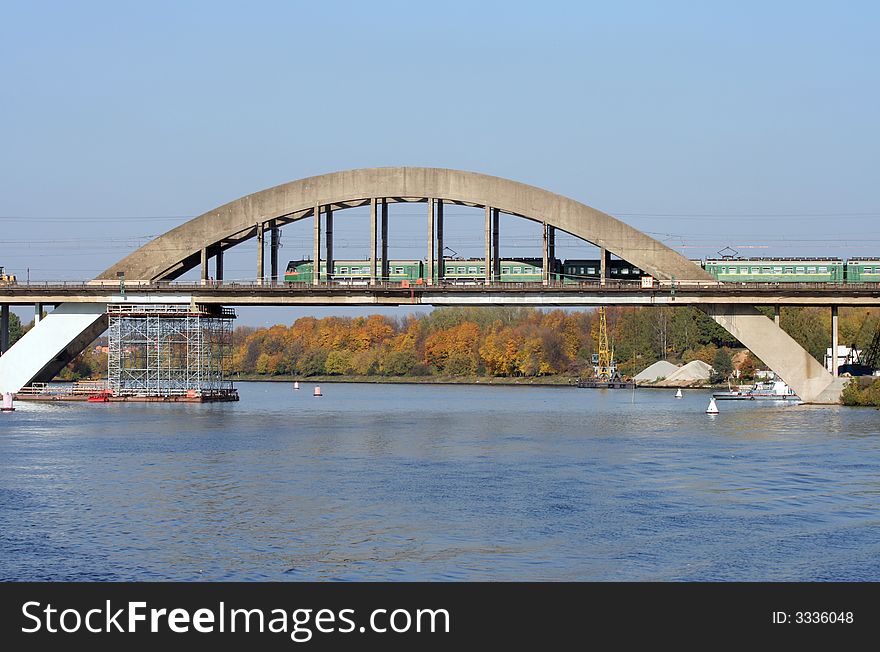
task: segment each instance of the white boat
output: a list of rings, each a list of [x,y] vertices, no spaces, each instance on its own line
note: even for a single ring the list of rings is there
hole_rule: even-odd
[[[798,400],[800,399],[795,393],[784,381],[778,380],[759,382],[750,387],[742,388],[725,392],[714,392],[713,397],[717,400]]]

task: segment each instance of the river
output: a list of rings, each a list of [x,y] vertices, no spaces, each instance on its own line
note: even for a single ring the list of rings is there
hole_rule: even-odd
[[[675,400],[672,390],[604,391],[554,387],[326,384],[323,398],[313,398],[310,383],[294,392],[290,383],[241,383],[241,402],[224,404],[46,404],[18,402],[16,412],[0,416],[0,580],[880,580],[880,414],[877,410],[745,402],[720,402],[721,415],[707,416],[708,392],[694,390]]]

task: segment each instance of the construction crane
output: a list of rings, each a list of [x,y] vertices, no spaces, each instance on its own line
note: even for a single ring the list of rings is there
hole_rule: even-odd
[[[873,336],[871,342],[865,350],[860,352],[857,348],[857,344],[870,316],[869,312],[865,317],[855,338],[845,361],[838,368],[839,375],[862,376],[872,375],[880,362],[880,321],[878,323]]]
[[[592,360],[594,367],[594,377],[600,381],[605,382],[621,380],[621,375],[617,369],[613,354],[613,350],[609,342],[607,326],[606,307],[598,307],[599,327],[597,341],[597,353],[592,355]]]

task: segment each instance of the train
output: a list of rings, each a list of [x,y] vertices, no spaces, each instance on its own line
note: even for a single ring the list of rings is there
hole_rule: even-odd
[[[721,283],[880,283],[880,257],[861,257],[844,260],[830,257],[780,257],[774,258],[764,257],[692,259],[694,264],[707,272]],[[599,282],[602,265],[599,259],[552,259],[549,279],[566,284]],[[446,258],[442,261],[444,282],[452,284],[477,284],[485,279],[485,259]],[[500,282],[536,283],[543,281],[543,260],[539,258],[505,258],[500,261]],[[389,260],[387,280],[392,283],[425,283],[427,261],[411,259],[407,260]],[[370,260],[334,260],[333,281],[361,284],[370,280]],[[647,273],[624,260],[614,259],[609,262],[607,274],[610,280],[639,282]],[[289,261],[284,277],[287,283],[308,283],[312,281],[313,264],[311,260]],[[326,280],[326,263],[321,261],[321,278]],[[381,261],[377,261],[377,276],[381,276]],[[434,270],[434,280],[439,279],[439,269]]]
[[[442,263],[444,282],[452,284],[477,284],[484,282],[486,271],[486,259],[445,258]],[[540,283],[543,279],[543,260],[539,258],[505,258],[500,261],[500,283]],[[554,259],[551,263],[551,279],[572,283],[598,281],[600,273],[600,260],[564,260]],[[426,260],[389,260],[386,280],[392,283],[424,283],[426,279]],[[334,260],[333,280],[342,283],[361,284],[370,280],[370,260]],[[311,260],[289,261],[283,280],[289,283],[308,283],[312,281],[313,265]],[[608,278],[615,280],[630,280],[638,282],[645,272],[623,260],[611,260],[608,270]],[[326,262],[321,261],[321,278],[326,280]],[[377,275],[381,276],[381,261],[377,261]],[[439,278],[439,268],[434,271],[434,281]]]

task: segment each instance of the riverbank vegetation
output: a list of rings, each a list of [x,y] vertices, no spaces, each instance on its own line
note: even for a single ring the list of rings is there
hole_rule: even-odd
[[[260,328],[241,326],[235,329],[229,367],[232,377],[252,379],[315,378],[391,380],[406,379],[439,382],[477,382],[484,379],[536,379],[552,383],[592,374],[591,356],[595,351],[598,322],[596,311],[541,310],[530,308],[447,308],[399,319],[385,316],[300,318],[292,324]],[[678,364],[700,359],[716,369],[715,381],[723,381],[731,369],[738,369],[741,379],[748,382],[763,365],[720,326],[695,307],[610,307],[607,311],[609,334],[621,373],[632,376],[661,358]],[[784,308],[781,314],[781,326],[820,362],[830,342],[830,311],[817,308]],[[840,343],[867,347],[880,318],[861,308],[840,310]],[[106,351],[91,347],[61,372],[62,380],[106,377]]]

